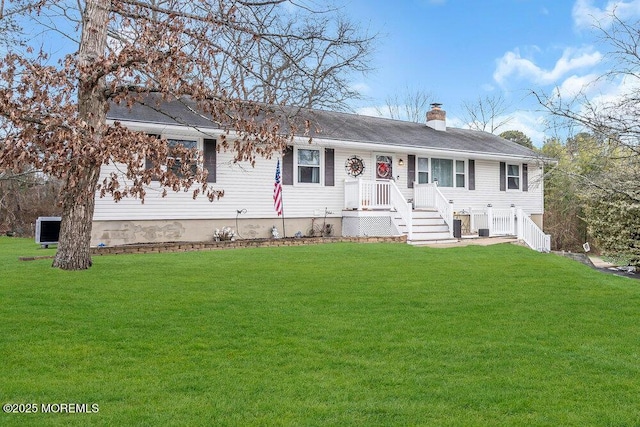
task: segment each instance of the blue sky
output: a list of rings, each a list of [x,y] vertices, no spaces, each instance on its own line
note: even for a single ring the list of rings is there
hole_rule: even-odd
[[[362,114],[376,115],[376,106],[383,106],[390,95],[405,92],[407,88],[429,92],[446,109],[448,126],[465,127],[462,105],[487,96],[503,96],[509,107],[508,112],[513,119],[497,132],[512,129],[522,130],[538,145],[551,134],[546,128],[544,117],[537,103],[530,95],[532,90],[559,91],[567,97],[607,70],[606,45],[600,44],[593,24],[598,20],[605,24],[608,13],[615,8],[617,15],[624,19],[640,19],[640,0],[398,0],[344,0],[345,12],[365,29],[380,34],[372,64],[376,70],[354,84],[367,99],[353,104],[356,111]],[[624,90],[624,81],[592,83],[587,91],[591,97],[606,98]]]
[[[630,83],[622,79],[593,81],[611,68],[606,55],[607,46],[599,42],[599,33],[593,27],[597,21],[606,26],[608,16],[613,9],[620,18],[634,22],[640,18],[640,0],[330,0],[343,9],[339,11],[369,32],[379,34],[371,64],[375,70],[352,83],[365,98],[351,105],[359,114],[376,115],[390,96],[418,90],[426,92],[447,111],[447,125],[455,127],[467,127],[463,103],[472,104],[485,97],[503,97],[511,120],[497,131],[516,129],[526,133],[538,147],[553,134],[547,127],[544,114],[531,94],[532,90],[550,92],[557,90],[566,100],[583,88],[591,100],[610,100],[627,89]],[[48,46],[54,56],[66,49],[66,43],[46,32],[35,37],[34,43]],[[291,0],[295,3],[323,9],[329,0]]]

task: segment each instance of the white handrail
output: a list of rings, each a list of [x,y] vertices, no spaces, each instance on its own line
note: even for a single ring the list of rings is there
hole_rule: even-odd
[[[453,203],[446,198],[441,192],[437,186],[437,184],[433,184],[435,190],[434,195],[434,204],[439,213],[449,227],[449,232],[451,239],[453,236]]]
[[[412,239],[412,204],[407,202],[395,182],[391,181],[390,184],[390,189],[391,203],[404,222],[406,226],[407,230],[407,239],[410,240]],[[393,222],[393,215],[392,220]]]
[[[531,248],[540,252],[550,252],[550,235],[544,233],[530,217],[524,213],[523,209],[518,209],[518,233],[517,235],[518,239],[522,240]]]
[[[449,227],[449,231],[450,237],[453,237],[453,213],[452,202],[445,197],[439,189],[436,183],[424,184],[414,184],[414,203],[416,208],[433,208],[437,209],[440,215]]]

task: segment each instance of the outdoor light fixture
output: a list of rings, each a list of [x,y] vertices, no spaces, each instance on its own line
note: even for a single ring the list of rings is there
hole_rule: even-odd
[[[403,159],[399,159],[398,164],[400,166],[404,166],[404,161]]]

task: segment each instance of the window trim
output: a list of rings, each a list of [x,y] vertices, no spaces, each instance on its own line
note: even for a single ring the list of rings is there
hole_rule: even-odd
[[[293,161],[293,167],[295,176],[294,181],[294,186],[324,186],[324,174],[325,170],[324,165],[324,149],[321,147],[295,147]],[[319,155],[319,162],[318,166],[303,165],[299,165],[299,159],[298,154],[299,150],[309,150],[318,151]],[[318,182],[300,182],[300,178],[299,167],[318,167]]]
[[[196,167],[200,169],[204,169],[204,160],[203,156],[204,146],[204,138],[200,136],[194,136],[182,134],[168,133],[163,133],[159,134],[148,134],[151,135],[156,135],[160,139],[164,139],[167,143],[171,140],[176,141],[196,141],[196,148],[201,154],[199,157]],[[160,166],[162,170],[166,172],[167,168],[166,164]],[[155,176],[157,177],[153,177],[152,181],[158,181],[159,177]],[[149,167],[146,166],[147,160],[145,156],[145,169]],[[169,158],[170,156],[166,156]]]
[[[459,188],[466,189],[467,187],[467,174],[466,170],[467,166],[467,162],[465,160],[455,159],[454,160],[454,187],[452,188]],[[458,187],[457,183],[458,185],[457,178],[461,175],[463,179],[463,185]],[[462,172],[458,172],[457,168],[458,166],[458,162],[462,162]]]
[[[415,155],[415,180],[416,184],[420,184],[420,173],[427,173],[427,183],[430,184],[434,183],[432,170],[433,164],[433,159],[452,161],[452,186],[443,188],[471,190],[470,185],[470,175],[469,168],[471,159],[455,157],[440,157]],[[458,175],[464,177],[464,186],[457,186],[457,179]],[[427,164],[426,169],[420,169],[420,159],[424,159],[427,160]],[[458,162],[462,162],[463,168],[461,172],[457,171]]]
[[[513,192],[522,190],[522,164],[508,163],[505,162],[505,187],[506,191],[511,191]],[[511,178],[517,178],[517,188],[510,188],[509,182]],[[518,175],[510,175],[509,170],[512,166],[518,168]]]
[[[171,147],[169,142],[177,142],[181,141],[190,142],[195,142],[195,147],[192,147],[202,152],[203,150],[203,143],[202,138],[194,137],[195,138],[178,137],[174,137],[171,135],[163,135],[164,139],[167,141],[167,145],[170,153]],[[199,158],[196,164],[196,168],[203,168],[203,164],[202,159]],[[161,166],[161,168],[165,173],[167,169],[167,164]],[[182,175],[175,170],[174,169],[174,174],[178,176]],[[175,158],[169,154],[166,159]],[[178,162],[181,162],[181,159],[178,159]],[[183,143],[179,145],[184,145]]]
[[[467,171],[468,163],[468,159],[464,159],[452,157],[448,158],[442,157],[429,157],[429,182],[433,184],[432,161],[433,159],[442,160],[448,160],[452,162],[452,185],[447,187],[443,187],[441,188],[462,189],[468,189]],[[464,178],[464,186],[457,186],[457,181],[456,179],[458,175],[462,175]],[[457,162],[463,162],[463,171],[459,173],[457,170]],[[438,183],[439,188],[441,183]]]

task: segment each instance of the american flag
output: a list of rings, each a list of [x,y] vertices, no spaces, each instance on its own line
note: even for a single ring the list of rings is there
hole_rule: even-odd
[[[280,161],[278,158],[275,176],[275,180],[273,196],[274,200],[274,207],[277,214],[279,216],[283,215],[282,193],[282,189],[280,167]]]

